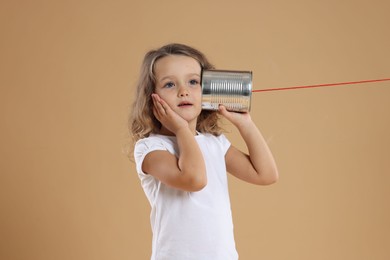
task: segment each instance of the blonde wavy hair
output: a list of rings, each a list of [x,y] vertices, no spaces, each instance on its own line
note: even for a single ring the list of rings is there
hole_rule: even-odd
[[[193,58],[199,62],[202,70],[214,69],[214,67],[207,59],[203,53],[189,46],[182,44],[174,43],[163,46],[158,49],[152,50],[146,53],[142,64],[138,81],[136,85],[136,91],[128,120],[128,129],[133,142],[134,143],[140,139],[147,137],[152,133],[158,133],[161,127],[161,123],[156,119],[153,113],[153,102],[151,96],[151,94],[155,92],[155,83],[154,66],[157,60],[170,55],[183,55]],[[197,131],[204,133],[209,133],[217,136],[221,134],[222,130],[219,125],[219,117],[217,111],[212,111],[202,110],[197,120]]]

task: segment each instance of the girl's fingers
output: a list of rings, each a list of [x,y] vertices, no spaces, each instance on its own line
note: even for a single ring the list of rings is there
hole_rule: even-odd
[[[154,93],[152,96],[154,106],[153,107],[153,113],[157,120],[168,129],[173,132],[179,127],[182,127],[186,122],[188,126],[188,124],[185,120],[178,115],[167,103],[156,94]]]
[[[172,112],[171,107],[162,99],[158,96],[157,95],[158,99],[158,102],[162,109],[162,112],[167,115],[168,114]]]
[[[219,105],[218,110],[219,113],[223,116],[230,121],[231,121],[231,115],[229,111],[227,110],[225,106],[221,105]]]
[[[155,109],[156,107],[157,112],[161,113],[165,113],[165,109],[166,110],[163,103],[162,104],[162,99],[156,94],[152,94],[152,96]]]
[[[225,106],[221,105],[219,105],[218,109],[219,113],[226,117],[227,115],[228,117],[228,113],[229,113],[226,108]]]
[[[221,105],[220,105],[217,111],[229,121],[235,125],[237,126],[249,121],[251,121],[251,118],[249,113],[247,112],[232,112],[227,110],[225,106]]]
[[[160,105],[158,103],[154,94],[152,94],[153,106],[153,113],[155,117],[159,120],[161,119],[161,108],[159,108]]]
[[[152,94],[153,101],[154,105],[154,110],[153,112],[155,116],[159,121],[164,120],[164,118],[168,116],[172,116],[172,112],[171,109],[167,103],[156,94]]]

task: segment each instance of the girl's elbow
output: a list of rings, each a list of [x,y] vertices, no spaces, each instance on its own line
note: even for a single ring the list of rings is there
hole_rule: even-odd
[[[270,172],[272,174],[268,175],[270,176],[269,184],[273,184],[277,182],[279,179],[279,173],[277,168],[275,164],[274,168],[273,166]]]
[[[207,182],[201,182],[199,183],[198,183],[190,185],[187,191],[193,192],[197,192],[202,190],[207,184]]]
[[[186,191],[193,192],[201,191],[207,184],[207,179],[205,175],[203,176],[192,176],[184,180],[182,189]]]
[[[271,172],[266,176],[263,176],[265,177],[259,179],[259,181],[255,184],[262,185],[270,185],[276,183],[279,179],[279,175],[277,170],[275,170]]]
[[[191,191],[196,192],[196,191],[200,191],[204,188],[206,187],[207,183],[207,178],[205,177],[198,177],[193,179],[190,184]]]
[[[277,175],[274,176],[268,180],[266,184],[264,185],[270,185],[275,183],[279,180],[279,176]]]

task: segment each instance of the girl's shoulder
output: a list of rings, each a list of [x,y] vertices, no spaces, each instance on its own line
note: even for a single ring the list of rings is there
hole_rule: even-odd
[[[135,145],[139,144],[152,143],[158,143],[165,142],[170,143],[175,141],[176,137],[172,136],[168,136],[156,134],[151,133],[148,137],[146,137],[141,139],[137,141]]]
[[[149,136],[144,138],[137,141],[135,145],[135,151],[143,153],[148,152],[152,150],[167,150],[174,154],[177,152],[177,141],[175,136],[170,136],[155,134],[150,134]],[[229,148],[231,144],[227,137],[223,133],[217,136],[209,133],[205,133],[197,132],[195,138],[200,146],[205,145],[209,147],[212,146],[218,146],[221,150],[226,152],[228,148]]]
[[[173,136],[167,136],[155,134],[150,134],[149,136],[139,140],[135,143],[134,152],[135,150],[135,156],[139,155],[144,155],[152,151],[157,150],[166,150],[172,153],[175,153],[176,147],[176,138]]]

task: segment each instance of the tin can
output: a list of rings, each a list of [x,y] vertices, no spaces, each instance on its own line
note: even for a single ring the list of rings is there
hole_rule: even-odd
[[[229,111],[242,112],[249,112],[250,110],[252,87],[252,71],[241,71],[219,70],[203,70],[201,82],[202,90],[202,109],[209,110],[218,110],[218,106],[221,104],[225,106]]]

